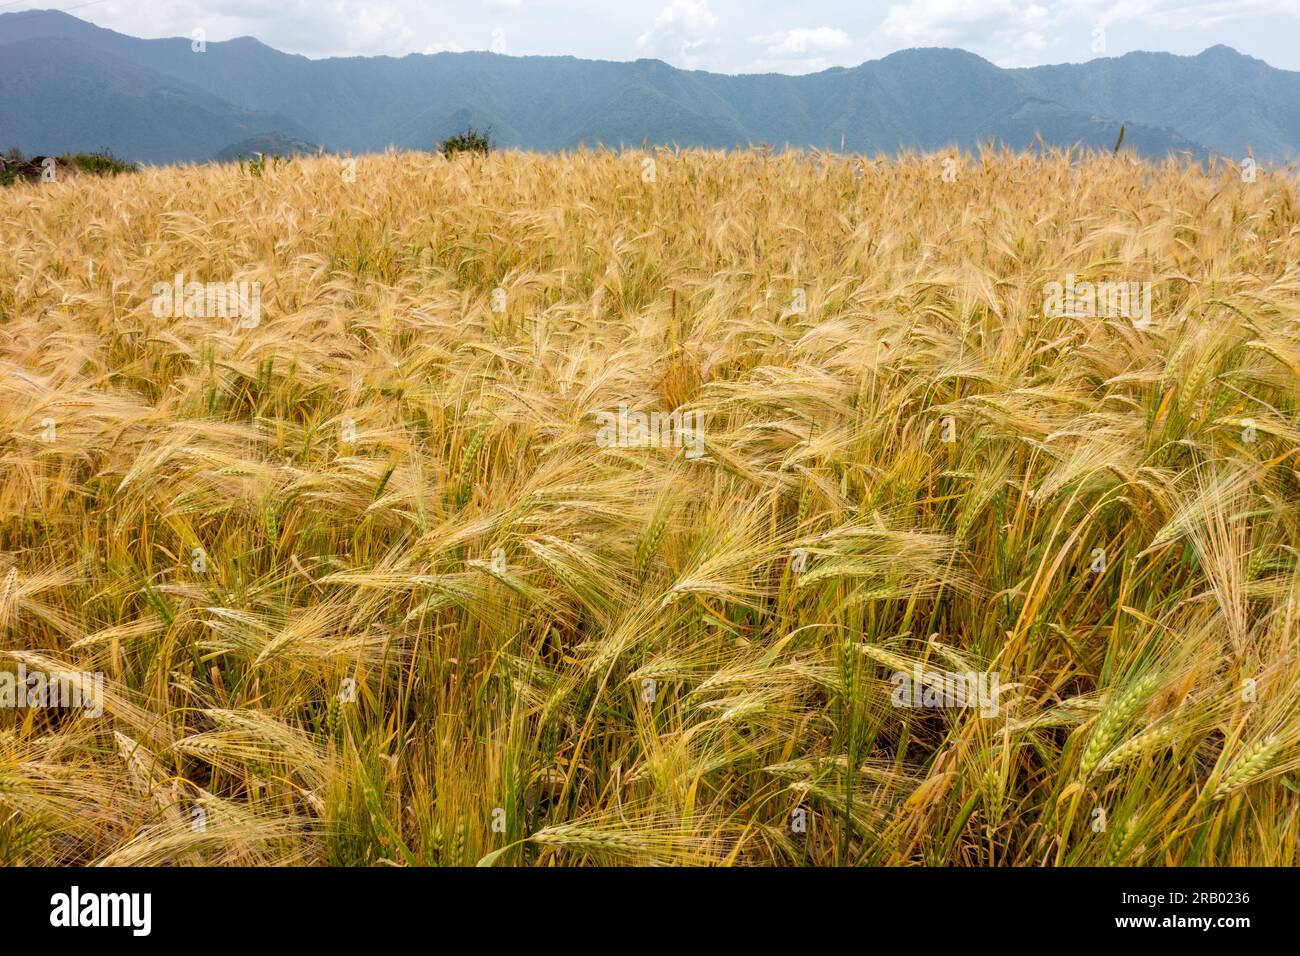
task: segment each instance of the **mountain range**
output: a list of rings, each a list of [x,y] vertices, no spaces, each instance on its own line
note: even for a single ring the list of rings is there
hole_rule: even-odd
[[[315,59],[284,53],[247,37],[209,43],[198,53],[188,38],[140,39],[104,29],[57,10],[0,14],[0,146],[47,154],[108,149],[124,159],[158,163],[228,158],[247,142],[317,144],[331,151],[356,153],[393,147],[427,149],[468,126],[489,127],[496,145],[546,151],[593,145],[670,144],[721,147],[762,143],[892,153],[901,148],[974,147],[984,142],[1114,147],[1123,124],[1125,146],[1153,158],[1171,153],[1281,161],[1300,156],[1300,73],[1281,70],[1221,45],[1191,57],[1145,52],[1075,64],[1007,70],[963,50],[930,48],[903,51],[853,67],[797,76],[766,74],[727,75],[677,69],[659,60],[599,61],[563,56],[507,56],[483,52]]]

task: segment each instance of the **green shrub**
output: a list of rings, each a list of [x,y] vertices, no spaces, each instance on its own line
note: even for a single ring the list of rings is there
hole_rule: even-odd
[[[107,148],[93,153],[62,154],[56,157],[56,170],[74,170],[95,175],[114,175],[134,171],[134,165],[118,158]],[[9,149],[0,159],[0,186],[6,186],[20,180],[37,181],[41,178],[44,156],[25,158],[20,149],[14,147]]]
[[[133,164],[116,157],[109,149],[105,148],[93,153],[62,154],[57,159],[59,166],[71,167],[84,172],[100,175],[116,175],[136,170]]]
[[[490,128],[483,131],[476,130],[472,127],[468,127],[466,131],[443,140],[438,149],[444,156],[449,157],[461,152],[475,152],[484,155],[488,154],[492,147],[490,139]]]

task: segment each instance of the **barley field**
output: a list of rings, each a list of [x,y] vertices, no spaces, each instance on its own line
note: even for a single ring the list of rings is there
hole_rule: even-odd
[[[186,166],[10,186],[0,196],[0,669],[0,835],[0,863],[73,865],[1297,865],[1300,850],[1300,196],[1293,173],[1080,153],[860,156],[666,151],[319,157],[258,167]],[[1094,282],[1148,283],[1150,318],[1044,307],[1049,286]],[[189,283],[257,283],[257,307],[169,294]],[[81,706],[53,706],[71,674],[103,681]],[[47,674],[48,707],[30,692]]]

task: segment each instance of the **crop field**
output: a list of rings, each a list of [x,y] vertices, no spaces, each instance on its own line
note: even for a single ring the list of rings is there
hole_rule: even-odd
[[[419,153],[147,169],[103,179],[72,173],[0,190],[0,864],[79,865],[1297,865],[1300,849],[1300,190],[1293,172],[1064,152],[864,156],[663,150],[444,156]]]

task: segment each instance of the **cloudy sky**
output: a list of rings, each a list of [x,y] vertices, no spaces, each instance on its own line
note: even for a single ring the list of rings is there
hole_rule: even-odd
[[[837,65],[846,66],[915,46],[958,46],[1006,67],[1079,61],[1136,50],[1158,50],[1191,55],[1220,42],[1285,69],[1300,70],[1300,0],[786,0],[316,0],[44,0],[0,0],[0,13],[56,7],[103,26],[143,37],[184,36],[201,27],[211,41],[249,34],[274,47],[312,57],[492,49],[514,55],[547,54],[623,60],[654,56],[680,67],[725,72],[809,72]]]

